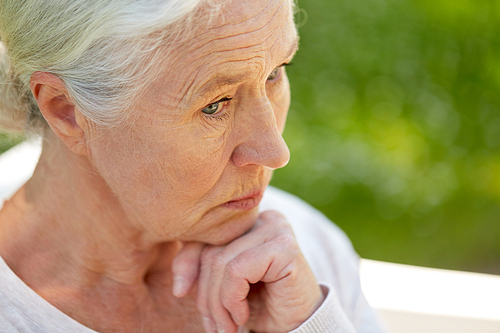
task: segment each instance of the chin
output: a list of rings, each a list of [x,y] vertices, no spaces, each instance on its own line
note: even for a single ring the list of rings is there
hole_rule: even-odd
[[[225,245],[238,238],[252,228],[259,216],[258,207],[247,211],[241,212],[238,214],[231,216],[225,218],[216,225],[207,230],[205,234],[200,237],[197,241],[213,245]]]

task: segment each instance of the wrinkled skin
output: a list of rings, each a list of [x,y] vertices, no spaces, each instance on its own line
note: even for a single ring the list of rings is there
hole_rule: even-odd
[[[215,27],[186,42],[168,58],[160,75],[135,105],[134,120],[130,130],[108,129],[103,133],[89,129],[89,142],[95,167],[130,211],[126,214],[140,217],[135,223],[160,240],[177,239],[222,244],[240,235],[252,226],[257,217],[257,208],[246,211],[222,208],[223,203],[257,192],[261,193],[269,182],[272,170],[285,166],[289,158],[289,151],[281,135],[284,128],[290,99],[289,84],[284,69],[280,67],[278,76],[272,81],[266,80],[273,70],[285,63],[289,63],[296,48],[297,36],[290,12],[288,1],[261,1],[247,5],[240,1],[234,1],[224,8],[221,18],[214,20]],[[222,98],[233,98],[221,105],[222,110],[210,116],[199,111]]]
[[[203,246],[199,243],[187,243],[174,260],[173,268],[178,277],[182,275],[186,288],[182,291],[174,287],[174,294],[181,298],[187,292],[189,284],[198,273],[193,264],[201,259],[200,273],[198,280],[198,308],[203,317],[205,330],[211,332],[222,329],[226,332],[237,332],[237,325],[244,325],[256,332],[287,332],[300,326],[322,302],[322,295],[310,270],[296,243],[292,230],[282,215],[274,211],[267,211],[262,213],[252,229],[246,234],[224,246]]]
[[[83,324],[101,332],[171,331],[184,332],[215,331],[236,332],[238,324],[258,332],[285,332],[296,328],[318,308],[324,296],[297,245],[290,227],[281,214],[270,211],[259,215],[257,205],[274,169],[282,167],[289,161],[289,152],[282,136],[290,100],[289,84],[283,65],[290,62],[297,48],[297,38],[289,0],[233,0],[224,4],[221,14],[201,33],[175,47],[158,67],[158,76],[134,103],[133,115],[127,127],[100,128],[81,115],[60,79],[48,73],[36,72],[31,79],[32,91],[51,130],[46,132],[42,157],[33,177],[0,212],[0,254],[22,280],[48,301]]]

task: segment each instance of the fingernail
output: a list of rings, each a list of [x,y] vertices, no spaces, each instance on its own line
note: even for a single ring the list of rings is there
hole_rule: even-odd
[[[217,324],[217,333],[225,333],[225,332],[224,328],[223,328]]]
[[[215,326],[211,319],[206,317],[203,317],[203,324],[204,328],[207,333],[214,333],[215,331]]]
[[[185,291],[187,283],[185,279],[183,277],[179,276],[175,276],[173,282],[173,295],[177,297],[180,297]]]

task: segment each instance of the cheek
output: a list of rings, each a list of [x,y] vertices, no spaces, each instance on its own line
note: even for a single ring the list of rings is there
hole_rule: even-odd
[[[150,207],[165,206],[165,202],[192,204],[205,195],[216,182],[223,170],[223,151],[219,140],[198,137],[195,133],[201,134],[187,126],[170,131],[160,130],[151,125],[147,131],[137,131],[114,133],[102,137],[94,142],[93,147],[95,167],[100,175],[117,196],[135,206],[143,204]]]
[[[169,139],[161,142],[155,141],[156,145],[143,159],[141,163],[142,174],[147,178],[146,184],[148,182],[155,192],[163,194],[162,196],[174,197],[178,200],[193,203],[197,199],[206,194],[218,179],[224,168],[223,157],[223,150],[219,141],[215,139],[202,139],[196,136],[190,136],[172,135]],[[138,157],[141,158],[141,154],[133,154]]]

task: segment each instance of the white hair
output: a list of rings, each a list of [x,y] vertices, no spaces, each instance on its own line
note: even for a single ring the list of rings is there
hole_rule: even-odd
[[[65,84],[73,101],[84,115],[97,124],[108,126],[115,125],[127,117],[127,111],[133,99],[151,79],[151,68],[159,45],[184,35],[197,8],[203,0],[0,0],[0,125],[10,130],[32,130],[44,122],[29,88],[30,76],[37,71],[49,72],[59,77]]]

